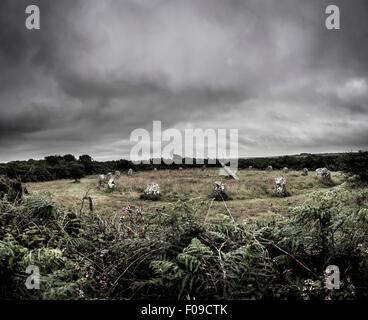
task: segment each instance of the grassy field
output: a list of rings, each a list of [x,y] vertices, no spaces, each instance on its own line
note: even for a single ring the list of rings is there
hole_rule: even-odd
[[[226,201],[226,205],[235,219],[240,219],[251,216],[270,215],[277,213],[288,215],[288,207],[303,204],[311,192],[316,191],[321,192],[340,184],[345,180],[340,172],[333,172],[331,185],[325,185],[317,179],[314,172],[310,172],[308,176],[302,176],[300,171],[290,171],[286,173],[276,170],[271,172],[252,170],[238,170],[239,181],[231,180],[218,174],[218,169],[208,169],[204,171],[197,169],[188,169],[182,171],[167,170],[143,172],[136,172],[130,177],[123,175],[116,181],[118,188],[111,192],[105,187],[98,187],[98,176],[91,176],[81,179],[81,183],[75,183],[70,180],[64,180],[36,183],[30,183],[26,186],[31,193],[48,193],[52,200],[60,204],[63,208],[79,212],[81,208],[82,199],[86,192],[92,197],[95,209],[100,214],[119,214],[123,207],[130,205],[145,211],[169,205],[181,200],[185,201],[190,199],[209,200],[213,181],[226,182],[231,200]],[[140,196],[146,185],[152,182],[159,183],[163,197],[159,201],[141,200]],[[284,176],[287,181],[287,189],[290,195],[284,198],[274,196],[274,178]],[[208,217],[215,217],[218,212],[224,213],[226,209],[223,202],[213,201],[210,206]],[[82,209],[86,214],[89,210],[87,202]]]

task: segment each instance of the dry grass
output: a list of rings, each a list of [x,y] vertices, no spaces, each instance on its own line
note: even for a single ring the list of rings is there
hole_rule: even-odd
[[[173,170],[167,170],[143,172],[136,172],[130,177],[123,175],[116,182],[118,186],[117,190],[111,192],[104,188],[98,186],[98,176],[90,176],[82,179],[80,183],[74,183],[69,180],[62,180],[38,183],[30,183],[27,187],[29,191],[40,193],[48,192],[53,200],[65,208],[76,211],[80,210],[81,200],[89,189],[89,194],[93,199],[95,211],[104,214],[115,214],[120,213],[123,207],[129,205],[141,208],[145,211],[164,206],[168,206],[179,200],[187,200],[195,198],[199,200],[209,199],[213,181],[221,181],[227,183],[230,200],[225,203],[235,218],[239,219],[249,216],[269,215],[276,213],[287,215],[289,206],[300,205],[308,199],[308,195],[313,191],[325,191],[333,186],[343,182],[343,175],[337,172],[332,173],[333,184],[327,186],[318,181],[314,172],[310,172],[309,176],[302,176],[301,172],[293,171],[286,173],[275,170],[271,172],[252,170],[240,170],[238,174],[240,181],[231,180],[218,175],[218,169],[208,169],[204,171],[197,169],[188,169],[183,171]],[[161,200],[157,201],[141,200],[140,196],[146,185],[154,181],[160,185],[162,196]],[[274,195],[274,178],[284,176],[287,181],[287,188],[290,195],[284,198],[279,198]],[[209,216],[213,217],[218,213],[226,211],[224,203],[214,201],[211,206]],[[85,205],[84,212],[88,212],[88,205]]]

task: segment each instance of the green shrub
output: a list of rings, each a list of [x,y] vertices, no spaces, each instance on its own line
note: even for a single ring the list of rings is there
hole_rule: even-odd
[[[368,267],[368,193],[363,190],[349,190],[338,187],[322,195],[315,194],[305,205],[292,209],[293,217],[287,218],[277,215],[271,217],[249,218],[238,224],[226,212],[210,223],[202,221],[210,202],[179,202],[171,208],[158,208],[153,212],[142,212],[140,208],[126,207],[119,216],[79,215],[61,210],[51,202],[39,197],[32,197],[22,204],[14,206],[5,200],[0,201],[0,275],[4,280],[0,285],[1,298],[30,299],[321,299],[358,299],[367,298],[368,278],[366,274]],[[40,290],[26,290],[24,283],[26,278],[25,269],[30,264],[39,265],[41,273]],[[325,268],[334,263],[341,271],[341,289],[332,291],[325,287]]]
[[[363,182],[368,182],[368,167],[367,169],[368,161],[368,153],[367,151],[365,152],[361,151],[357,153],[349,153],[345,154],[342,161],[343,165],[342,170],[349,175],[354,177]]]

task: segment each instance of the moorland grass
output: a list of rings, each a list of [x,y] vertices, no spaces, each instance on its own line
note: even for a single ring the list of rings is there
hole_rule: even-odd
[[[136,172],[129,178],[125,173],[116,181],[117,189],[113,191],[107,190],[107,186],[98,187],[98,175],[83,177],[78,184],[70,180],[62,180],[33,183],[28,183],[27,188],[32,193],[48,194],[50,198],[64,208],[76,211],[80,211],[82,200],[86,193],[93,198],[94,211],[104,215],[117,214],[125,207],[129,205],[147,211],[164,206],[169,206],[180,200],[185,201],[192,199],[209,200],[213,181],[221,181],[227,184],[230,200],[226,201],[226,205],[235,219],[241,220],[246,217],[272,215],[276,213],[286,216],[290,214],[289,207],[301,205],[307,200],[312,192],[323,192],[343,183],[345,179],[341,172],[332,172],[332,182],[326,185],[317,179],[314,172],[310,172],[308,176],[302,176],[301,171],[291,171],[287,173],[277,170],[269,172],[257,170],[238,170],[239,182],[219,175],[218,169],[210,169],[204,171],[200,169],[145,171],[146,172]],[[159,201],[152,201],[141,199],[140,196],[147,184],[155,182],[160,185],[162,196]],[[282,198],[275,196],[274,189],[274,179],[281,176],[286,178],[289,196]],[[208,217],[210,219],[227,210],[223,202],[213,201],[210,206]],[[84,205],[83,212],[88,213],[88,206]]]

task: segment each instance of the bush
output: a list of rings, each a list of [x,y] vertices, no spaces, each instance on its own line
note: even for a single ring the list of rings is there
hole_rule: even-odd
[[[71,154],[67,154],[65,155],[61,158],[67,162],[74,162],[76,161],[76,157],[75,159],[74,155]]]
[[[70,166],[70,173],[71,177],[76,181],[74,182],[78,182],[85,174],[84,170],[83,165],[76,163],[72,163]]]
[[[23,194],[23,189],[22,185],[19,181],[15,180],[12,180],[6,177],[0,176],[0,199],[6,197],[7,200],[12,203],[21,201]]]
[[[368,269],[368,192],[360,190],[352,191],[339,187],[322,195],[316,194],[307,204],[292,209],[293,217],[287,218],[277,215],[255,219],[250,217],[239,224],[226,214],[220,215],[213,222],[204,222],[202,218],[211,202],[179,202],[171,208],[158,208],[153,212],[142,212],[141,208],[125,207],[120,215],[105,217],[64,212],[47,199],[36,196],[15,207],[5,200],[0,201],[0,274],[4,280],[0,285],[1,298],[32,299],[269,299],[367,299],[368,277],[366,273]],[[25,269],[29,264],[39,265],[41,273],[41,290],[26,290],[24,284],[26,276]],[[338,265],[341,273],[341,290],[331,291],[325,288],[325,268],[332,264]]]
[[[343,171],[349,175],[354,177],[363,182],[368,182],[368,152],[365,152],[361,151],[357,153],[348,153],[344,156],[343,161],[343,168],[342,166]]]
[[[47,164],[51,166],[54,166],[59,164],[63,159],[62,157],[58,155],[53,155],[55,156],[46,156],[45,159]]]

